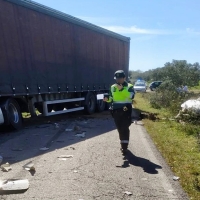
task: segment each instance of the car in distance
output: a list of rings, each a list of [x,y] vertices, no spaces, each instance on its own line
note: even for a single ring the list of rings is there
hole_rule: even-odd
[[[150,90],[152,91],[156,89],[158,87],[159,87],[162,82],[163,81],[156,81],[152,82],[149,86]]]
[[[134,90],[137,92],[146,92],[146,86],[145,82],[139,81],[141,82],[136,82],[134,85]]]

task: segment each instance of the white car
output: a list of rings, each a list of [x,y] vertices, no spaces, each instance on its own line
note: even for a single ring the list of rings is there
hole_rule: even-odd
[[[137,92],[146,92],[146,86],[145,82],[136,82],[134,86],[134,90]]]

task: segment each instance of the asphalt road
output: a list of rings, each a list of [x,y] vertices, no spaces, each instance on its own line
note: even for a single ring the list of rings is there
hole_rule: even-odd
[[[29,189],[23,193],[15,194],[15,191],[10,194],[5,194],[1,193],[0,199],[9,200],[48,200],[52,199],[59,200],[126,200],[171,200],[175,199],[186,200],[188,198],[181,188],[178,181],[173,181],[173,174],[154,145],[146,131],[140,120],[137,124],[133,123],[130,128],[131,132],[129,151],[125,157],[121,155],[118,134],[112,118],[107,111],[101,114],[95,114],[92,118],[84,117],[77,115],[70,118],[65,115],[57,121],[58,125],[54,124],[53,120],[48,123],[38,125],[29,123],[27,127],[21,131],[3,134],[0,135],[0,155],[4,157],[3,163],[8,162],[11,164],[12,170],[8,172],[0,171],[1,180],[14,179],[28,179],[30,184]],[[31,160],[34,164],[36,171],[31,173],[22,167]],[[74,156],[64,160],[57,158],[62,155],[70,155]],[[85,137],[81,137],[75,136],[77,133],[81,135],[84,131]],[[49,149],[45,151],[38,150],[43,147],[47,147]],[[131,194],[124,194],[129,191]],[[72,131],[65,129],[75,129]]]

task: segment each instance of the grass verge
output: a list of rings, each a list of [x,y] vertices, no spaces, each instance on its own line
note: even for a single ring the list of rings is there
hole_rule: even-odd
[[[161,120],[152,121],[147,119],[143,119],[144,124],[147,131],[150,135],[155,144],[176,176],[180,177],[180,183],[183,188],[188,194],[191,199],[196,200],[200,199],[200,152],[198,136],[200,132],[200,130],[198,126],[187,124],[181,124],[175,121],[171,121],[170,118],[173,117],[168,110],[164,109],[155,109],[151,107],[146,97],[149,93],[143,94],[137,93],[135,99],[136,103],[134,104],[135,108],[139,109],[143,111],[148,112],[158,113],[158,118]]]

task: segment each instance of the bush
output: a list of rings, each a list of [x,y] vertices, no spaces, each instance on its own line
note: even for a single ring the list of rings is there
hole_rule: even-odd
[[[152,107],[158,109],[162,108],[166,108],[170,110],[172,114],[177,114],[177,113],[181,108],[181,104],[192,97],[194,95],[193,93],[181,92],[178,91],[176,86],[170,80],[166,80],[168,81],[165,81],[157,88],[155,93],[151,93],[150,96],[149,100]]]

